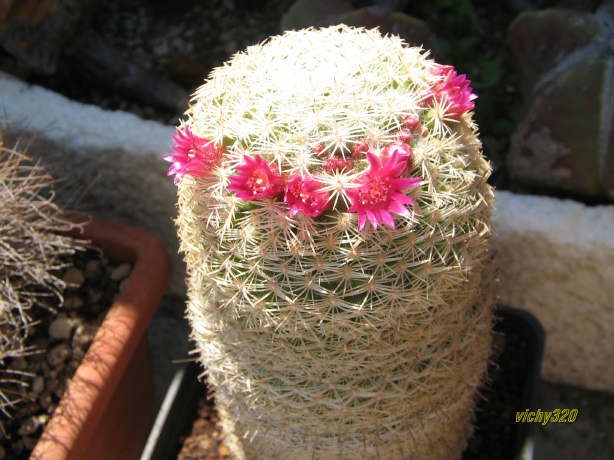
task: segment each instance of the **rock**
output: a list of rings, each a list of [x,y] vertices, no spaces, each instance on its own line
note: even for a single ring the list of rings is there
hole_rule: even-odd
[[[31,388],[32,392],[36,395],[39,395],[44,391],[45,387],[45,381],[44,377],[39,375],[35,377],[32,383]]]
[[[72,287],[79,287],[83,284],[85,280],[85,276],[82,270],[81,270],[76,267],[70,267],[65,273],[62,277],[63,281]]]
[[[612,31],[614,27],[614,10],[612,2],[604,2],[595,14],[560,8],[524,12],[511,24],[509,29],[511,46],[520,71],[520,82],[525,98],[523,110],[513,137],[508,160],[511,176],[515,180],[534,189],[569,194],[582,198],[614,201],[614,137],[612,83],[614,79],[614,54],[612,50]]]
[[[33,416],[25,420],[21,425],[17,433],[21,436],[25,436],[30,435],[35,433],[41,425],[37,417]]]
[[[86,278],[90,279],[94,279],[100,276],[101,270],[101,261],[99,260],[90,260],[86,263],[85,270],[85,274]]]
[[[84,78],[92,80],[106,88],[123,96],[130,100],[152,105],[179,113],[183,112],[189,99],[189,92],[155,72],[151,72],[143,66],[129,59],[119,50],[111,46],[95,31],[91,30],[79,34],[76,40],[72,43],[71,54],[75,65]],[[165,52],[164,45],[159,45],[158,52]]]
[[[22,357],[19,357],[12,360],[10,365],[9,368],[14,370],[23,371],[27,369],[28,364],[26,359]]]
[[[93,324],[87,324],[83,323],[78,325],[75,333],[72,340],[72,345],[76,353],[84,353],[91,343],[98,329],[98,326]]]
[[[129,264],[121,264],[112,271],[110,276],[111,280],[115,281],[119,281],[125,279],[129,274],[131,270],[131,265]]]
[[[297,0],[291,5],[286,14],[284,14],[280,22],[280,31],[303,29],[304,28],[317,25],[326,25],[334,23],[338,16],[353,10],[353,6],[348,2],[341,0],[314,1],[312,0]]]
[[[378,5],[358,9],[354,9],[351,4],[342,0],[296,0],[281,19],[279,29],[283,31],[314,26],[324,26],[343,23],[350,26],[363,27],[368,29],[378,27],[382,33],[398,35],[407,42],[415,46],[421,46],[432,51],[434,56],[441,55],[442,50],[437,38],[431,29],[428,23],[418,18],[410,16],[400,11],[394,10],[403,2],[391,1],[380,1]]]
[[[97,288],[91,288],[87,290],[87,294],[88,302],[91,304],[98,303],[102,296],[102,292]]]
[[[374,8],[363,8],[339,16],[338,22],[357,27],[363,27],[368,29],[377,27],[384,34],[398,35],[409,44],[413,46],[421,46],[431,52],[434,57],[438,56],[443,57],[443,53],[442,48],[436,36],[426,21],[400,12],[390,11]]]
[[[43,392],[38,399],[38,404],[39,402],[40,407],[48,413],[52,413],[55,407],[55,404],[53,404],[53,398],[51,394],[47,391]]]
[[[64,301],[64,308],[65,308],[69,310],[76,310],[82,307],[84,303],[82,298],[80,296],[76,295],[74,296],[66,297]]]
[[[7,8],[0,17],[0,45],[19,62],[38,73],[51,74],[56,70],[65,44],[74,38],[75,32],[89,23],[98,3],[94,0],[78,1],[69,0],[37,1],[19,1],[7,0],[0,3],[2,9]]]
[[[48,353],[46,357],[48,362],[52,368],[56,368],[60,366],[65,363],[72,353],[72,349],[68,344],[62,343],[52,348]]]
[[[184,53],[179,53],[172,58],[168,68],[169,78],[185,88],[195,88],[203,84],[209,72],[209,70],[198,62],[195,57],[190,54]]]
[[[17,410],[14,415],[15,419],[18,420],[26,419],[37,414],[40,410],[40,406],[34,401],[27,400],[29,401]]]
[[[74,327],[74,323],[71,319],[64,317],[58,317],[50,324],[48,332],[51,338],[57,340],[65,340],[70,338]]]

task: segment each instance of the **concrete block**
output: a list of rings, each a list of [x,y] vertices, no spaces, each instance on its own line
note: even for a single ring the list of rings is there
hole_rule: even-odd
[[[498,191],[494,226],[500,284],[500,302],[525,309],[536,315],[546,329],[547,339],[542,375],[546,380],[594,389],[614,392],[614,347],[611,342],[614,332],[614,206],[586,206],[575,201],[533,196],[526,196]]]

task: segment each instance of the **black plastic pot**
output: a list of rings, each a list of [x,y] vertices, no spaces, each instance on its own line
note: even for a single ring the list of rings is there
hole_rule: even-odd
[[[489,369],[489,382],[481,392],[483,399],[479,401],[476,410],[475,432],[463,456],[463,460],[533,460],[535,424],[516,422],[516,414],[527,410],[534,411],[539,407],[540,372],[546,338],[544,329],[536,318],[527,311],[500,305],[497,309],[497,321],[494,328],[496,332],[493,361]]]
[[[516,422],[516,413],[538,408],[538,402],[541,364],[545,342],[545,332],[536,318],[526,311],[499,305],[497,312],[495,352],[489,372],[489,383],[482,393],[483,397],[476,409],[476,429],[462,460],[532,460],[535,424]],[[180,442],[181,436],[187,434],[195,419],[199,400],[206,394],[206,386],[198,377],[202,370],[196,362],[179,365],[156,419],[141,460],[164,460],[175,459],[181,447]]]

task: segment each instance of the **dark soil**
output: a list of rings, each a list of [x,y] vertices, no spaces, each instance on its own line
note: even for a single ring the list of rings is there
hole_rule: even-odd
[[[0,459],[13,460],[24,460],[28,458],[65,391],[68,380],[72,377],[89,347],[99,326],[121,287],[121,283],[129,274],[131,266],[112,264],[96,250],[79,251],[66,262],[72,264],[60,273],[59,277],[76,285],[64,291],[64,304],[60,307],[57,299],[49,298],[50,304],[37,310],[37,318],[41,321],[33,327],[25,345],[33,347],[32,353],[22,358],[17,358],[8,363],[7,368],[24,372],[25,376],[21,383],[15,383],[12,390],[21,395],[22,400],[9,411],[10,418],[3,417],[4,432],[0,431]]]

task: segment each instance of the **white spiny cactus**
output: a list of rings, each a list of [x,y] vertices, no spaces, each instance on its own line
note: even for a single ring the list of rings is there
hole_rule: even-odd
[[[236,55],[224,66],[215,70],[197,93],[174,142],[169,174],[176,174],[179,200],[178,231],[188,267],[188,313],[197,347],[221,413],[228,443],[236,458],[262,459],[401,458],[458,459],[472,430],[473,406],[490,354],[495,284],[490,268],[490,216],[493,194],[487,180],[491,168],[482,155],[471,113],[474,96],[465,77],[429,59],[426,53],[378,31],[339,27],[289,32]]]

